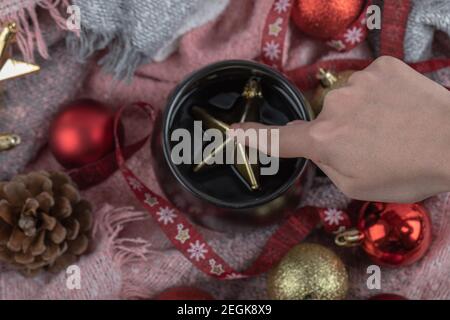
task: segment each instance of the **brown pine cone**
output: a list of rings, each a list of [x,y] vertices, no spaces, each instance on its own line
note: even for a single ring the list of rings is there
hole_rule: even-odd
[[[57,272],[74,263],[88,248],[88,238],[92,224],[92,207],[86,200],[82,200],[76,187],[69,177],[61,172],[50,172],[40,171],[22,175],[18,175],[8,182],[0,182],[0,262],[4,262],[18,269],[28,276],[33,276],[43,270]]]

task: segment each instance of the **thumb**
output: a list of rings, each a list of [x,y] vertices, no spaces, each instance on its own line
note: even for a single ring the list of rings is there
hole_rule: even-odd
[[[279,148],[279,157],[284,158],[294,158],[301,157],[310,158],[313,152],[308,132],[311,122],[299,120],[296,120],[284,126],[269,126],[258,123],[247,122],[243,123],[236,123],[231,126],[230,136],[236,136],[241,139],[245,139],[245,143],[252,148],[256,148],[265,153],[270,154],[277,146],[272,145],[275,143]],[[256,130],[258,138],[262,134],[267,134],[267,139],[251,139],[256,135],[251,135],[248,130],[252,130],[250,129]],[[267,131],[261,132],[260,129],[266,129]]]

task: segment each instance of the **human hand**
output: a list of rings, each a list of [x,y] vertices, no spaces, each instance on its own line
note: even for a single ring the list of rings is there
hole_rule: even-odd
[[[252,123],[233,124],[232,129],[267,128],[278,128],[280,137],[279,157],[305,157],[310,159],[320,167],[341,191],[351,198],[370,201],[399,202],[411,202],[418,201],[441,192],[450,191],[450,94],[446,89],[417,72],[401,61],[392,57],[380,57],[364,70],[356,72],[350,77],[346,86],[332,91],[325,98],[323,109],[319,116],[311,122],[295,121],[285,126],[275,127]],[[270,146],[257,146],[261,149],[270,150]]]

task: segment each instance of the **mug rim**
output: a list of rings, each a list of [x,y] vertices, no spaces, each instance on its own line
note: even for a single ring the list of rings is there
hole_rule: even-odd
[[[173,90],[168,98],[162,119],[162,142],[164,158],[176,180],[188,191],[200,199],[208,202],[219,207],[233,209],[242,209],[253,208],[267,203],[279,197],[292,187],[297,180],[301,177],[309,164],[310,160],[303,158],[298,158],[297,161],[301,161],[292,174],[279,188],[267,196],[255,198],[255,200],[244,203],[229,203],[220,199],[211,196],[206,193],[195,188],[192,183],[189,183],[188,179],[182,175],[175,164],[171,161],[169,135],[171,117],[174,111],[179,106],[180,102],[184,95],[183,89],[189,87],[189,84],[202,79],[215,72],[221,71],[230,68],[251,68],[259,70],[278,81],[282,83],[290,96],[295,98],[299,103],[292,106],[306,121],[310,121],[314,118],[312,110],[307,101],[299,90],[283,75],[278,71],[263,64],[248,60],[222,60],[208,65],[193,72],[184,78]]]

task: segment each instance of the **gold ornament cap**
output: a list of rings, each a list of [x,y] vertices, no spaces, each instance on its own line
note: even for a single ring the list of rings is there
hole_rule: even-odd
[[[0,134],[0,151],[5,151],[13,148],[17,146],[21,143],[21,137],[15,134]]]
[[[337,76],[333,73],[331,71],[320,68],[318,74],[316,75],[317,79],[319,79],[322,86],[328,88],[332,87],[338,80]]]
[[[342,247],[350,247],[359,246],[362,242],[364,240],[364,236],[359,230],[355,229],[351,229],[337,234],[335,238],[335,244]]]

